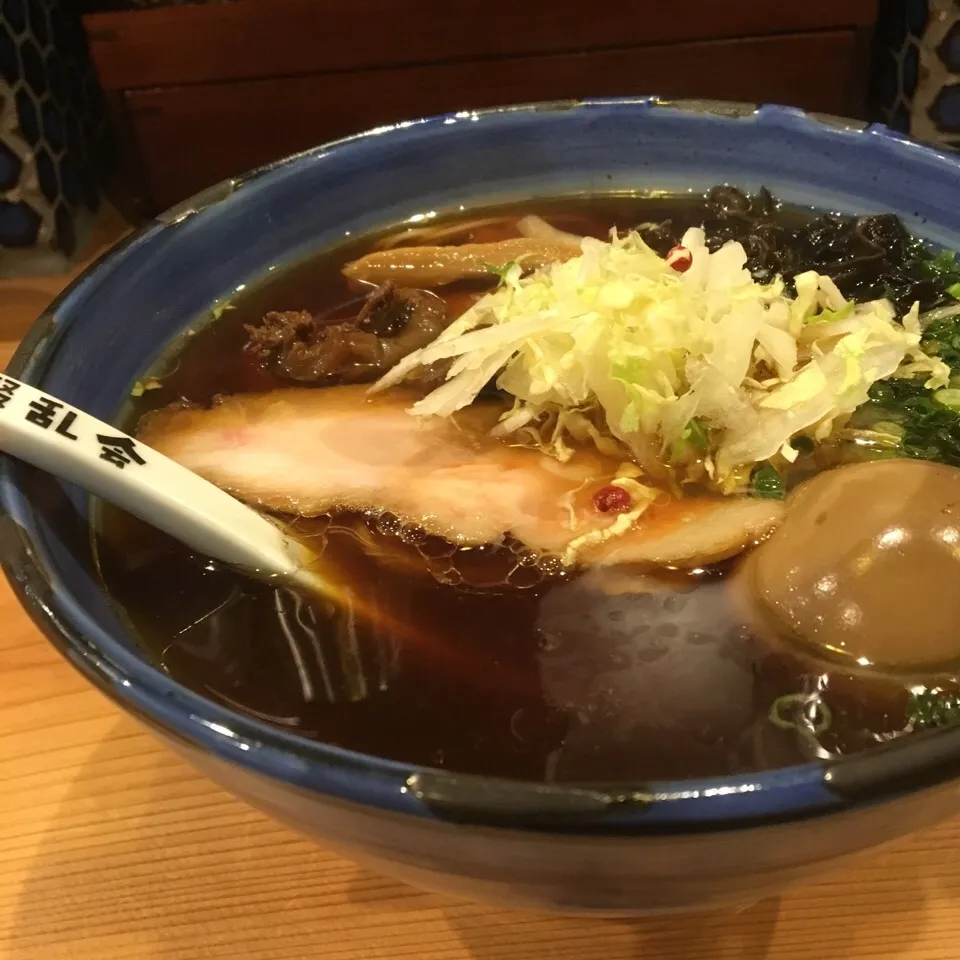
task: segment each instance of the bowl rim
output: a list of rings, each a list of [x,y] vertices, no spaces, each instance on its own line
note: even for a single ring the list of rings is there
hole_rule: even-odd
[[[57,577],[46,567],[32,540],[30,526],[19,526],[14,517],[30,518],[11,457],[0,456],[0,563],[24,609],[67,660],[121,707],[168,736],[295,788],[386,811],[476,825],[556,833],[657,834],[728,828],[815,817],[934,786],[960,775],[960,726],[917,733],[863,753],[754,773],[629,784],[563,785],[465,775],[393,761],[340,748],[282,731],[191,691],[139,656],[117,654],[124,646],[97,627],[87,632],[77,621],[81,611],[57,590]],[[96,282],[106,267],[120,263],[127,251],[252,184],[319,154],[349,153],[351,146],[377,137],[387,142],[414,126],[425,133],[465,114],[461,111],[381,126],[320,145],[221,181],[162,213],[124,237],[91,263],[51,302],[23,338],[6,372],[35,383],[59,331],[74,321],[69,304],[79,290]],[[465,112],[490,124],[507,115],[521,114],[532,121],[540,114],[585,109],[668,110],[735,123],[757,123],[772,128],[870,139],[871,145],[904,163],[920,152],[960,171],[960,159],[884,126],[786,107],[703,100],[669,100],[656,97],[623,97],[528,103]]]

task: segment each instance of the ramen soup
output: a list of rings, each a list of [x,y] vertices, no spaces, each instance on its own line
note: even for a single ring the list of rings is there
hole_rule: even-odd
[[[558,782],[614,782],[747,772],[858,751],[960,716],[956,671],[960,653],[960,428],[960,264],[912,238],[893,214],[847,217],[784,209],[765,189],[753,196],[723,185],[701,198],[578,197],[423,218],[325,252],[219,304],[131,391],[129,423],[143,440],[263,512],[279,516],[316,551],[331,592],[317,597],[249,579],[108,506],[97,515],[96,549],[104,584],[138,639],[169,675],[215,701],[304,737],[393,760],[477,774]]]

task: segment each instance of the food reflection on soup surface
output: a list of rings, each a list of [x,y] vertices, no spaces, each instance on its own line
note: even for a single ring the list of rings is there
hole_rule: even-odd
[[[127,417],[141,439],[259,510],[281,517],[320,554],[319,567],[334,587],[328,597],[304,596],[223,567],[109,506],[96,514],[95,546],[105,587],[143,645],[171,676],[212,699],[301,736],[393,760],[471,773],[556,782],[620,782],[753,771],[845,754],[960,718],[960,590],[960,420],[960,264],[914,239],[893,214],[848,217],[784,208],[765,189],[753,196],[723,185],[700,197],[573,197],[414,219],[276,274],[214,307],[132,391]]]

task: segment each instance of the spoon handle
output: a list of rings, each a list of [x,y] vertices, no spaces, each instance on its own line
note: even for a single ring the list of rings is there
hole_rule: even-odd
[[[0,450],[75,484],[120,507],[173,536],[200,553],[264,577],[276,576],[316,584],[317,577],[303,568],[317,558],[301,544],[284,535],[279,526],[184,467],[115,428],[66,403],[4,374],[0,376]]]

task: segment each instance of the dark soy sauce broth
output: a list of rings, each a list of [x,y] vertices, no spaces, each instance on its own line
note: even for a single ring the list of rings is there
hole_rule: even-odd
[[[754,771],[865,748],[902,731],[907,692],[901,684],[855,677],[806,661],[753,635],[737,610],[734,563],[684,574],[616,570],[561,574],[548,559],[537,561],[512,544],[461,551],[389,516],[346,515],[294,522],[300,534],[324,545],[323,566],[353,597],[342,605],[300,598],[224,568],[111,506],[99,508],[94,543],[105,588],[150,656],[176,679],[205,696],[293,733],[392,760],[476,774],[557,782],[618,782]],[[367,236],[275,274],[239,294],[215,321],[201,325],[156,367],[126,411],[129,430],[144,412],[182,399],[205,404],[217,395],[285,387],[244,351],[244,323],[257,324],[268,310],[308,310],[334,319],[355,315],[362,297],[341,278],[341,265],[371,249],[376,237]],[[700,222],[700,198],[614,196],[543,201],[460,214],[463,219],[537,212],[559,228],[606,238],[612,225],[626,227],[649,221]],[[773,702],[788,696],[820,698],[832,717],[828,729],[814,733],[795,709],[796,726],[771,721]],[[438,290],[456,311],[467,307],[468,284]],[[486,227],[474,239],[499,239],[495,228]]]

